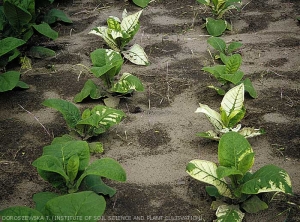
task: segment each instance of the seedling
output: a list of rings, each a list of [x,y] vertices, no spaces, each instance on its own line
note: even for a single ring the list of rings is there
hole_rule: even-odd
[[[76,95],[73,102],[80,102],[84,99],[89,96],[93,99],[108,98],[103,101],[107,104],[110,100],[114,100],[111,96],[124,96],[132,93],[135,91],[143,91],[144,87],[140,80],[135,76],[129,73],[123,73],[119,80],[116,80],[116,76],[118,75],[123,64],[123,59],[120,54],[120,53],[110,49],[97,49],[91,53],[91,58],[93,66],[90,70],[94,76],[101,79],[104,83],[104,87],[99,86],[92,80],[87,80],[81,92]]]
[[[260,129],[255,129],[251,127],[247,127],[241,128],[241,124],[238,124],[243,118],[245,114],[246,110],[243,103],[244,101],[244,84],[241,84],[229,90],[225,95],[221,103],[220,113],[213,110],[208,106],[200,103],[200,107],[194,112],[199,113],[204,113],[214,127],[216,129],[205,132],[197,133],[198,136],[215,140],[219,140],[222,135],[231,131],[237,132],[247,138],[256,136],[260,135],[264,133],[264,131]]]
[[[255,213],[268,208],[267,203],[262,200],[257,194],[271,192],[282,192],[288,194],[292,194],[292,189],[291,180],[287,172],[283,169],[272,164],[264,166],[254,173],[250,171],[254,163],[254,153],[250,144],[243,136],[235,132],[228,132],[221,137],[218,147],[218,155],[219,165],[206,160],[193,160],[189,162],[186,168],[186,172],[192,177],[202,182],[212,185],[206,187],[207,193],[211,196],[216,197],[219,201],[214,201],[212,205],[217,205],[217,212],[216,210],[217,221],[227,222],[242,221],[244,214],[240,209],[242,209],[248,213]]]
[[[43,105],[53,108],[60,112],[63,116],[69,128],[74,131],[84,140],[86,140],[91,137],[100,135],[108,130],[111,126],[118,124],[122,120],[125,115],[123,111],[107,107],[102,105],[98,105],[91,109],[85,109],[81,115],[80,111],[74,104],[64,100],[58,99],[48,99],[43,102]]]
[[[122,22],[118,17],[110,16],[107,20],[108,27],[104,26],[94,28],[89,34],[94,34],[102,37],[110,48],[117,52],[121,52],[123,56],[131,62],[138,65],[147,65],[149,64],[147,56],[143,49],[139,44],[135,44],[126,50],[125,48],[128,44],[134,37],[138,31],[140,26],[139,23],[139,19],[142,13],[142,10],[138,11],[138,12],[128,16],[126,9],[122,13]]]
[[[225,41],[221,38],[211,36],[213,37],[211,37],[207,39],[207,43],[212,46],[215,50],[217,50],[219,54],[215,55],[215,59],[221,59],[223,62],[225,64],[227,60],[227,57],[233,55],[234,52],[242,46],[242,43],[238,42],[231,42],[231,43],[227,45]]]
[[[245,86],[245,90],[249,93],[252,98],[256,98],[257,96],[256,90],[254,88],[249,78],[242,80],[244,76],[244,74],[240,69],[240,67],[242,63],[242,58],[240,54],[234,54],[230,56],[229,57],[223,54],[219,54],[222,61],[225,65],[217,65],[210,67],[203,67],[202,70],[207,72],[213,75],[225,88],[213,86],[209,86],[209,88],[212,88],[216,90],[218,94],[223,95],[224,95],[226,91],[230,88],[230,84],[232,84],[237,85],[243,83]]]
[[[211,10],[214,16],[214,18],[209,17],[205,19],[206,21],[204,25],[207,29],[208,33],[213,36],[218,36],[222,35],[225,31],[226,29],[231,30],[231,25],[224,19],[223,18],[225,13],[230,10],[235,9],[239,11],[240,9],[239,5],[241,5],[242,0],[197,0],[197,2],[204,5],[209,7]]]

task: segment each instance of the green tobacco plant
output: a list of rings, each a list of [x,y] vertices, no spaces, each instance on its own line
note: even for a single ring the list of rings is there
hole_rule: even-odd
[[[55,138],[50,146],[44,147],[42,156],[37,159],[32,163],[37,169],[40,176],[45,180],[49,182],[56,188],[60,189],[60,192],[70,194],[61,195],[50,192],[43,192],[35,194],[33,197],[35,204],[35,209],[22,206],[11,207],[0,211],[0,215],[3,221],[11,221],[13,217],[15,221],[22,221],[14,218],[25,217],[31,218],[25,221],[56,221],[55,217],[60,218],[59,221],[87,221],[94,222],[99,221],[100,216],[104,213],[106,206],[106,202],[103,195],[107,195],[111,197],[116,193],[115,189],[105,184],[102,180],[102,177],[122,182],[126,181],[126,173],[120,164],[116,161],[110,158],[104,158],[93,161],[90,165],[90,155],[88,143],[84,141],[79,141],[69,140],[65,138]]]
[[[29,0],[25,1],[17,0],[3,0],[3,6],[0,6],[0,17],[3,19],[0,19],[0,29],[1,33],[0,38],[3,39],[7,37],[13,37],[24,40],[26,42],[28,42],[35,32],[54,40],[58,37],[58,33],[51,28],[49,24],[51,24],[57,21],[61,21],[69,23],[73,23],[62,11],[55,9],[50,10],[45,16],[42,15],[41,11],[42,4],[51,3],[54,1],[41,1]],[[55,55],[55,52],[49,49],[34,46],[29,52],[33,55],[37,54],[43,57]]]
[[[225,95],[221,103],[220,113],[213,110],[208,106],[200,103],[200,107],[194,112],[199,113],[204,113],[211,123],[214,126],[215,130],[210,130],[206,132],[202,132],[197,134],[198,136],[215,140],[219,140],[222,135],[228,132],[233,131],[237,132],[243,136],[247,138],[252,137],[263,134],[265,132],[260,129],[255,129],[251,127],[247,127],[241,128],[241,124],[238,124],[243,118],[246,112],[244,105],[244,84],[241,84],[229,90]]]
[[[118,181],[126,181],[126,174],[124,170],[118,162],[110,158],[105,158],[99,159],[89,164],[90,160],[90,152],[88,143],[86,141],[70,140],[63,140],[59,139],[54,139],[51,145],[44,147],[42,156],[37,159],[32,163],[37,169],[40,176],[45,180],[51,183],[56,188],[68,193],[74,193],[78,191],[80,187],[105,195],[113,196],[115,193],[114,189],[104,184],[101,178],[102,177]]]
[[[93,66],[90,70],[94,76],[101,79],[104,83],[104,87],[99,86],[92,80],[87,80],[81,92],[76,95],[73,102],[82,102],[85,98],[89,96],[93,99],[107,98],[103,100],[108,106],[111,100],[119,100],[119,97],[112,98],[113,95],[122,96],[129,94],[135,91],[144,91],[144,87],[140,80],[135,76],[129,73],[123,73],[119,80],[116,79],[120,71],[123,64],[123,59],[119,52],[109,49],[97,49],[90,54]]]
[[[18,48],[26,43],[25,41],[12,37],[8,37],[1,40],[0,41],[0,68],[4,69],[7,64],[8,63],[20,55]],[[3,92],[11,90],[16,87],[24,88],[26,89],[30,87],[25,83],[19,80],[20,78],[21,73],[16,71],[6,71],[8,72],[0,73],[0,92]]]
[[[207,43],[213,47],[218,53],[220,53],[215,55],[215,59],[221,59],[225,65],[226,60],[227,62],[227,57],[233,55],[234,52],[239,49],[242,45],[242,43],[238,42],[232,42],[227,45],[225,41],[221,38],[212,36],[207,39]]]
[[[122,13],[122,22],[118,17],[110,16],[107,20],[108,26],[97,27],[92,30],[89,34],[94,34],[102,37],[110,48],[117,52],[121,52],[123,56],[131,62],[138,65],[148,65],[149,63],[147,56],[143,49],[139,44],[135,44],[128,49],[124,49],[133,38],[138,31],[140,26],[139,23],[139,19],[142,13],[142,10],[138,11],[138,12],[128,16],[126,9]]]
[[[251,79],[247,78],[243,80],[244,74],[240,69],[240,67],[242,63],[242,58],[240,54],[234,54],[230,56],[227,56],[221,52],[220,57],[224,65],[217,65],[210,67],[203,67],[202,70],[211,74],[220,82],[223,87],[210,86],[208,87],[216,90],[218,94],[223,95],[224,95],[230,86],[232,84],[237,85],[243,83],[245,86],[245,91],[247,91],[252,98],[256,98],[257,97],[257,93],[252,84]]]
[[[207,29],[208,33],[213,36],[218,36],[222,35],[225,31],[226,29],[231,30],[231,27],[229,23],[224,19],[223,18],[225,13],[230,10],[234,9],[239,11],[240,9],[239,5],[240,6],[242,2],[241,0],[197,0],[197,2],[204,5],[209,7],[211,10],[214,16],[214,18],[209,17],[205,19],[206,21],[204,25]]]
[[[60,112],[63,116],[69,128],[77,133],[81,138],[85,140],[91,137],[100,135],[105,132],[111,127],[117,124],[125,117],[125,113],[123,111],[107,107],[108,106],[98,105],[91,109],[85,109],[81,115],[80,111],[74,104],[64,100],[58,99],[48,99],[43,102],[43,105],[53,108]]]
[[[219,142],[218,149],[218,165],[212,162],[205,160],[193,160],[189,162],[186,168],[186,172],[192,177],[202,182],[212,185],[205,188],[210,196],[216,197],[219,200],[212,203],[217,206],[217,221],[228,222],[238,222],[242,221],[244,214],[241,209],[248,213],[255,213],[268,208],[268,204],[262,200],[258,194],[270,192],[280,192],[292,194],[292,187],[290,178],[287,172],[283,169],[272,164],[263,166],[254,173],[250,171],[254,163],[254,153],[250,144],[243,136],[235,132],[228,132],[222,136]]]

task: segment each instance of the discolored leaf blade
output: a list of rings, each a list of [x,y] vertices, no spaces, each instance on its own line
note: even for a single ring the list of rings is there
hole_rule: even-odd
[[[199,180],[199,181],[207,183],[216,187],[220,195],[227,197],[232,198],[232,195],[229,187],[224,179],[219,179],[216,172],[217,168],[216,164],[212,162],[204,160],[191,160],[186,167],[186,171],[189,175],[195,179]]]

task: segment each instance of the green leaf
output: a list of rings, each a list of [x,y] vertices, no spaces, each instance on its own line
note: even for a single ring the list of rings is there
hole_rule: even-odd
[[[122,51],[122,53],[126,59],[127,59],[131,62],[138,65],[149,65],[148,57],[147,56],[144,50],[140,45],[136,44],[134,44],[131,48],[125,51]]]
[[[83,179],[88,175],[95,175],[99,176],[118,181],[126,181],[126,173],[124,169],[122,167],[116,160],[109,158],[103,158],[95,161],[89,165],[81,176],[77,181],[76,186],[77,184],[77,188],[79,187]]]
[[[81,118],[80,110],[73,104],[67,101],[59,99],[48,99],[41,103],[45,106],[53,108],[60,112],[63,116],[66,122],[69,127],[74,129],[78,122]]]
[[[218,207],[216,214],[217,218],[216,222],[242,222],[244,215],[245,214],[241,212],[238,205],[222,205]]]
[[[20,206],[16,206],[14,207],[7,208],[5,209],[0,211],[0,217],[2,218],[1,221],[6,222],[18,222],[22,221],[27,222],[44,222],[46,221],[44,216],[38,211],[34,209],[28,208],[30,207]],[[21,219],[11,219],[13,218],[19,218]],[[23,216],[24,219],[22,219]],[[29,218],[27,219],[24,218]]]
[[[234,85],[238,84],[241,80],[243,78],[244,74],[242,71],[238,70],[238,71],[232,74],[230,74],[222,73],[220,77],[223,79],[225,79],[225,80],[230,82],[234,84]]]
[[[260,211],[264,210],[268,208],[268,205],[257,196],[255,195],[253,195],[253,196],[242,203],[241,206],[247,213],[258,213]]]
[[[212,86],[208,86],[208,88],[213,89],[220,95],[225,95],[226,91],[225,93],[225,90],[220,87],[218,87],[211,85]]]
[[[261,168],[254,173],[247,182],[244,183],[241,187],[241,192],[247,194],[256,194],[264,192],[275,192],[277,191],[292,194],[292,189],[291,180],[287,172],[281,168],[271,164],[272,165],[266,165]]]
[[[238,133],[234,132],[229,132],[224,134],[221,138],[219,142],[218,149],[218,158],[220,165],[226,167],[230,168],[234,168],[244,173],[248,171],[252,166],[254,162],[254,158],[244,157],[249,154],[253,153],[252,147],[251,146],[247,140],[243,136]],[[244,165],[242,165],[238,164],[242,161]]]
[[[99,220],[97,218],[101,216],[104,212],[106,207],[106,203],[104,197],[98,195],[92,191],[82,191],[84,192],[74,193],[70,194],[61,196],[54,198],[47,202],[46,207],[46,215],[49,215],[50,217],[55,216],[61,218],[60,222],[70,222],[70,219],[67,217],[72,217],[73,222],[78,221],[95,222]]]
[[[13,71],[9,71],[2,74],[0,74],[0,92],[3,92],[11,90],[15,87],[16,87],[19,82],[20,74],[19,72]]]
[[[17,87],[24,89],[28,89],[29,87],[29,85],[24,82],[20,81],[19,80],[16,86]]]
[[[9,24],[17,30],[17,32],[22,33],[23,26],[28,25],[32,18],[32,16],[29,11],[18,6],[19,5],[14,4],[9,1],[4,1],[3,8],[4,6],[4,13],[6,17],[9,22]]]
[[[226,74],[233,74],[237,72],[242,62],[242,58],[240,54],[233,54],[233,55],[229,57],[225,65],[226,68],[225,69]]]
[[[227,50],[227,54],[231,55],[229,54],[231,54],[236,50],[240,48],[243,44],[239,42],[231,42],[228,47]]]
[[[67,182],[69,179],[64,170],[64,168],[62,162],[57,158],[53,156],[49,155],[44,155],[40,157],[33,162],[32,165],[41,170],[46,171],[57,173],[61,175]]]
[[[141,81],[135,76],[129,73],[123,73],[123,74],[118,82],[114,84],[112,88],[111,87],[111,91],[124,94],[129,93],[130,93],[133,91],[144,91],[144,87]]]
[[[45,58],[52,57],[56,55],[55,51],[52,50],[44,47],[38,46],[34,46],[30,48],[29,53],[30,56],[36,58]]]
[[[43,150],[43,155],[49,155],[55,157],[60,160],[63,165],[67,166],[69,159],[74,155],[78,155],[79,159],[79,167],[78,169],[82,171],[83,170],[88,166],[90,158],[90,155],[88,143],[85,141],[71,140],[71,141],[59,143],[55,143],[44,147]]]
[[[109,49],[97,49],[91,53],[91,58],[93,65],[92,69],[91,67],[91,72],[97,77],[99,77],[104,81],[106,85],[111,86],[112,82],[114,78],[119,72],[123,64],[123,59],[120,53],[114,51]]]
[[[142,8],[145,8],[147,5],[148,7],[148,5],[150,1],[151,0],[133,0],[134,3],[138,6]]]
[[[207,39],[207,43],[211,45],[212,47],[218,51],[224,53],[225,55],[226,45],[226,44],[224,40],[218,37],[215,37],[213,36]]]
[[[241,111],[243,107],[244,97],[244,86],[245,85],[241,84],[237,86],[236,86],[228,91],[224,96],[224,97],[221,103],[221,110],[225,111],[227,117],[236,115],[237,113]]]
[[[209,196],[217,198],[221,197],[221,196],[218,191],[216,187],[214,186],[206,186],[205,188],[206,192],[210,195]]]
[[[217,20],[216,20],[212,18],[206,18],[206,27],[209,34],[215,37],[220,36],[225,32],[227,25],[225,21],[221,19]]]
[[[66,171],[70,181],[70,183],[73,183],[76,178],[79,168],[79,164],[80,162],[79,158],[77,154],[73,154],[75,155],[71,156],[67,162],[67,171]]]
[[[100,142],[90,142],[92,143],[88,143],[89,149],[91,154],[92,153],[103,153],[104,151],[103,144]]]
[[[58,37],[58,33],[52,29],[49,25],[50,24],[44,23],[37,25],[32,25],[32,27],[34,27],[36,31],[37,31],[41,34],[47,37],[52,39],[53,40],[57,39]]]
[[[54,198],[59,196],[58,194],[50,192],[41,192],[33,195],[33,200],[35,203],[35,209],[44,214],[45,208],[46,203],[50,200]]]
[[[84,178],[83,183],[83,184],[87,190],[89,190],[93,191],[98,194],[107,195],[108,195],[111,197],[115,195],[116,191],[116,190],[111,187],[107,185],[102,181],[100,176],[94,175],[88,175]]]
[[[229,187],[224,179],[219,179],[216,172],[217,168],[216,164],[212,162],[204,160],[193,160],[188,163],[188,164],[186,168],[186,172],[192,177],[202,182],[203,182],[207,183],[216,187],[220,195],[231,198],[233,197],[232,195]]]
[[[257,93],[255,89],[252,84],[251,80],[248,78],[247,78],[241,83],[243,83],[245,87],[245,91],[247,91],[252,98],[257,98]]]
[[[91,79],[87,80],[82,89],[79,93],[75,95],[74,100],[75,103],[81,102],[86,98],[89,96],[93,99],[97,99],[101,98],[105,96],[103,92],[99,86],[95,84]]]
[[[226,83],[226,81],[224,82],[225,81],[221,79],[221,76],[224,72],[225,74],[225,65],[215,65],[217,66],[209,67],[203,67],[202,70],[210,73],[219,81],[222,83]]]
[[[20,39],[12,37],[6,37],[8,38],[1,39],[0,42],[0,56],[2,56],[7,53],[26,43],[26,42]]]
[[[233,175],[238,175],[242,176],[244,174],[241,171],[236,169],[237,168],[231,167],[219,166],[216,171],[217,173],[218,178],[220,179]]]
[[[43,19],[45,20],[43,21],[49,24],[52,24],[56,22],[57,21],[61,21],[67,23],[72,23],[72,20],[68,17],[66,15],[63,11],[56,9],[51,9],[51,11],[50,9],[46,15],[45,15]]]
[[[73,137],[67,134],[64,135],[60,137],[56,137],[52,140],[51,145],[63,143],[71,141],[73,141],[77,140]]]
[[[107,20],[108,28],[114,30],[112,31],[117,31],[119,32],[121,36],[119,37],[123,37],[122,36],[121,32],[118,31],[121,31],[121,26],[119,20],[120,19],[116,19],[113,17],[109,17]],[[113,33],[112,35],[115,40],[118,37],[114,37]]]
[[[224,126],[222,122],[221,117],[219,113],[213,110],[208,106],[200,103],[200,107],[194,112],[197,113],[204,113],[211,123],[215,128],[215,129],[220,130],[224,128]]]

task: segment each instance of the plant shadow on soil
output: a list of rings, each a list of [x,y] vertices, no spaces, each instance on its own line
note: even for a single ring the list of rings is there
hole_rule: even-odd
[[[217,110],[222,98],[206,86],[218,83],[209,74],[202,72],[201,68],[214,63],[207,50],[206,33],[200,26],[203,22],[202,17],[208,13],[194,1],[165,0],[152,2],[149,7],[145,9],[141,18],[141,29],[134,41],[142,45],[147,53],[151,62],[149,67],[139,67],[126,63],[121,70],[131,72],[139,77],[145,85],[145,92],[135,93],[132,98],[122,100],[119,106],[127,115],[125,120],[105,134],[95,139],[104,143],[105,151],[103,155],[97,154],[92,158],[111,157],[119,161],[127,171],[128,181],[124,183],[106,182],[117,189],[117,195],[107,200],[106,216],[143,216],[145,221],[167,221],[167,216],[197,216],[199,221],[213,221],[215,212],[209,208],[213,200],[205,193],[205,185],[187,176],[185,166],[190,160],[200,158],[217,162],[217,143],[196,137],[195,132],[212,129],[205,117],[194,113],[200,101]],[[40,105],[46,98],[61,98],[71,101],[82,88],[86,80],[93,77],[76,64],[90,65],[89,55],[94,49],[107,47],[101,39],[87,34],[90,30],[98,25],[104,25],[108,15],[120,16],[124,8],[129,12],[140,10],[128,1],[60,1],[59,8],[66,11],[74,21],[71,26],[59,24],[54,28],[61,34],[57,41],[42,44],[57,49],[57,57],[44,60],[33,60],[33,68],[22,75],[22,80],[31,86],[28,90],[15,90],[0,94],[1,113],[0,126],[0,166],[1,172],[0,209],[16,205],[34,206],[32,199],[33,194],[42,191],[54,191],[51,187],[40,178],[31,163],[42,154],[42,148],[50,144],[53,137],[69,133],[61,114]],[[224,36],[227,42],[237,40],[242,42],[243,67],[247,76],[251,79],[258,92],[258,99],[252,99],[246,95],[246,116],[242,122],[243,126],[254,126],[266,129],[266,135],[249,140],[257,154],[256,169],[268,163],[273,163],[286,169],[291,176],[294,188],[295,196],[282,198],[270,203],[269,210],[253,215],[246,214],[244,221],[288,221],[300,221],[299,215],[300,175],[299,169],[300,149],[300,125],[299,76],[300,64],[298,60],[300,43],[299,26],[294,18],[298,15],[299,1],[278,0],[270,1],[258,0],[249,2],[240,13],[232,13],[231,22],[236,25],[232,32],[226,32]],[[88,99],[78,107],[91,107],[102,102]],[[148,217],[152,215],[163,216],[162,220]],[[287,203],[294,202],[298,207]]]

